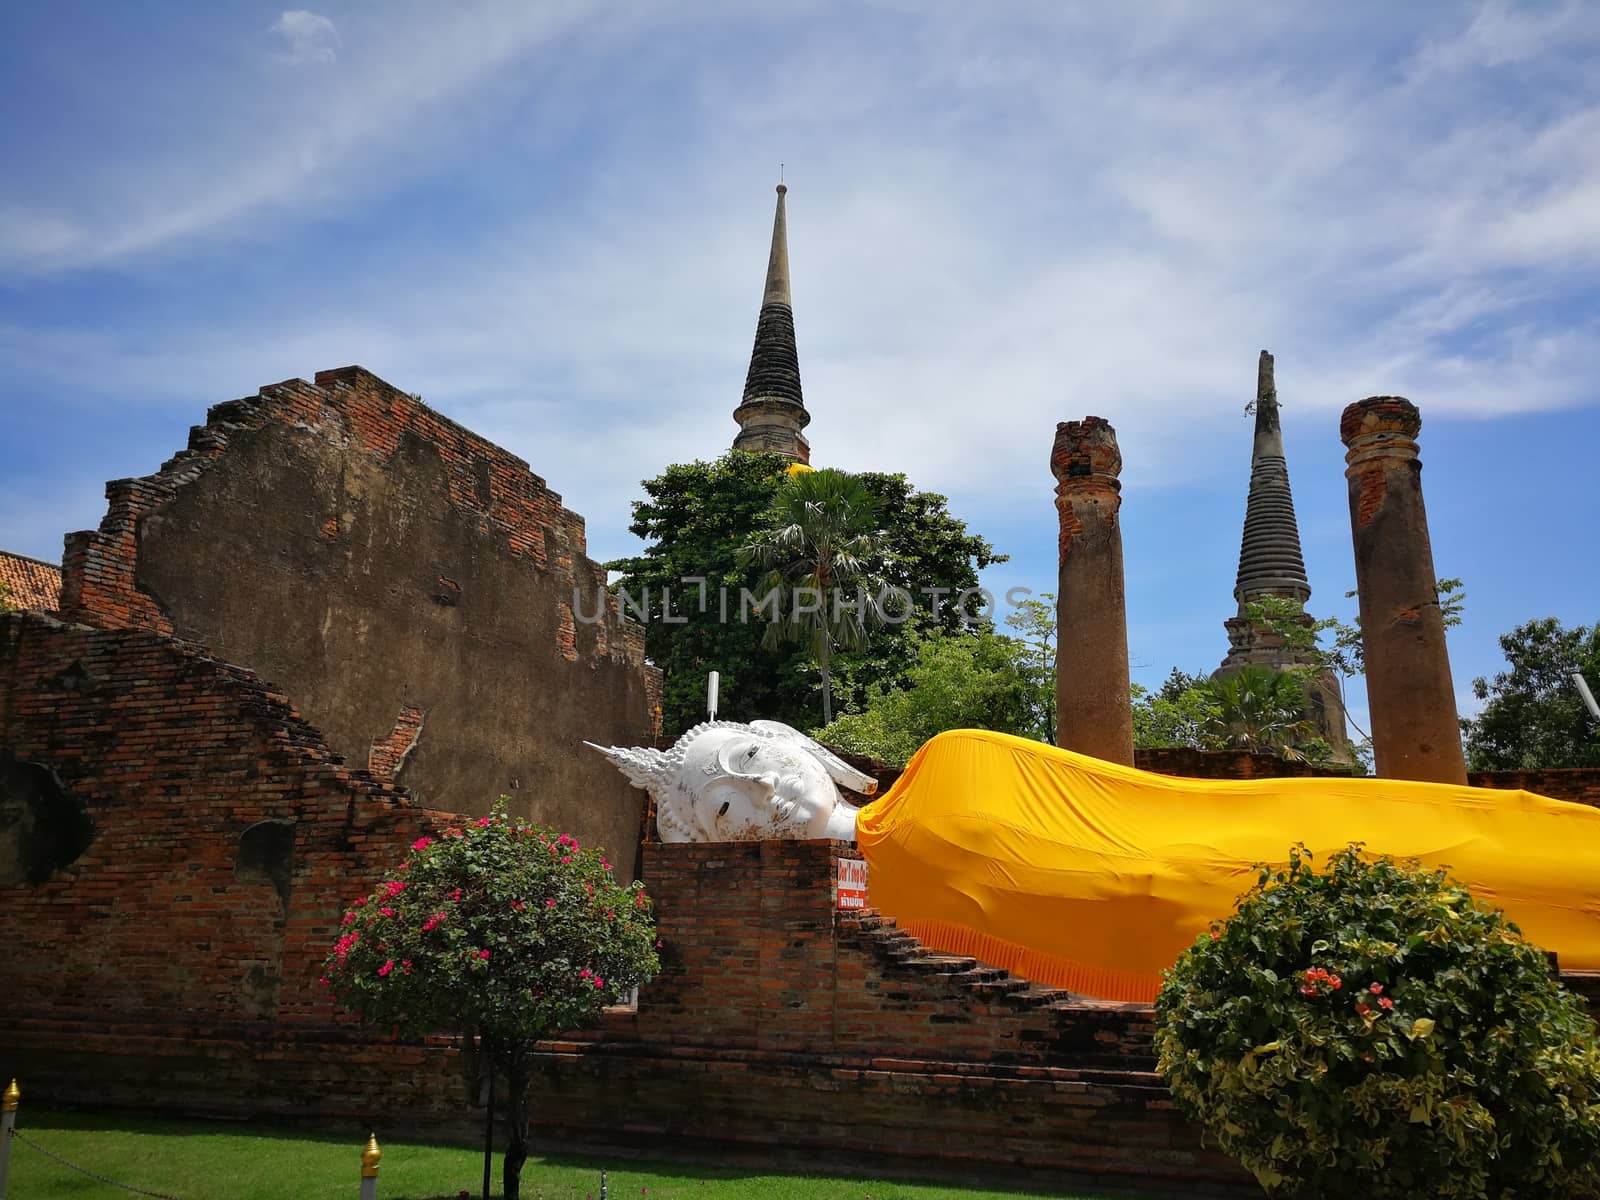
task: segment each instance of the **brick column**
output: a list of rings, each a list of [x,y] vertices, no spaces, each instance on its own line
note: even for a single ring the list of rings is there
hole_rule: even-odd
[[[1058,423],[1051,459],[1060,527],[1058,592],[1057,745],[1104,760],[1133,765],[1133,742],[1122,545],[1119,525],[1121,457],[1113,427],[1101,417]]]
[[[1372,397],[1346,407],[1340,422],[1340,437],[1347,448],[1346,469],[1376,774],[1392,778],[1463,784],[1467,779],[1422,492],[1416,436],[1422,423],[1417,407],[1401,397]]]

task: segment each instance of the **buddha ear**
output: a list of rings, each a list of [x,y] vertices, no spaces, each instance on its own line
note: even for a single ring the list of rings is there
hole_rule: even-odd
[[[729,739],[717,748],[715,762],[725,776],[740,780],[752,781],[759,780],[771,771],[751,771],[748,766],[762,747],[765,737],[746,736]]]
[[[776,740],[795,745],[803,749],[820,763],[835,783],[863,795],[874,795],[877,789],[877,781],[870,776],[853,768],[818,742],[798,730],[780,722],[758,719],[749,723],[752,729]]]

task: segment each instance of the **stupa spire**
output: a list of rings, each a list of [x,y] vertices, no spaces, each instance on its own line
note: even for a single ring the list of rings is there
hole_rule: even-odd
[[[1259,357],[1251,477],[1234,595],[1242,617],[1249,602],[1270,595],[1289,597],[1303,606],[1311,594],[1304,562],[1285,458],[1272,355],[1263,349]]]
[[[802,431],[811,419],[804,406],[792,310],[785,202],[787,186],[781,182],[777,187],[777,198],[763,298],[742,401],[733,414],[740,427],[732,445],[737,450],[778,452],[803,463],[809,462],[809,445]]]

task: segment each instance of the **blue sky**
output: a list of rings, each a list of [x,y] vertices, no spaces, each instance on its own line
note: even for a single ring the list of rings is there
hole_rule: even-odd
[[[1244,505],[1256,353],[1273,350],[1315,611],[1350,615],[1353,572],[1337,416],[1366,394],[1405,394],[1422,408],[1424,477],[1438,571],[1466,579],[1468,620],[1451,638],[1458,691],[1500,663],[1497,635],[1531,616],[1600,619],[1594,459],[1600,439],[1600,71],[1600,5],[1057,4],[321,3],[309,10],[241,3],[9,5],[0,10],[0,377],[0,546],[57,561],[63,533],[99,522],[105,479],[154,471],[213,403],[318,370],[358,362],[523,456],[586,518],[595,558],[632,552],[627,504],[666,462],[713,456],[730,442],[760,294],[778,162],[786,163],[795,312],[816,463],[904,471],[1013,556],[990,584],[1050,588],[1056,544],[1048,456],[1055,421],[1094,413],[1113,421],[1123,449],[1130,644],[1141,682],[1220,662]]]

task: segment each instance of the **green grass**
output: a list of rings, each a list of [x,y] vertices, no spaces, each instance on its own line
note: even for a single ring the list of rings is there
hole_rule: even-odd
[[[17,1131],[51,1152],[94,1172],[148,1191],[161,1192],[189,1200],[357,1200],[361,1137],[321,1137],[269,1127],[212,1122],[156,1120],[43,1111],[22,1107]],[[1097,1200],[1082,1194],[978,1190],[924,1184],[633,1161],[614,1163],[571,1157],[533,1158],[526,1165],[522,1187],[523,1200],[598,1197],[600,1166],[608,1167],[609,1200],[1045,1200]],[[378,1192],[379,1200],[454,1200],[463,1189],[478,1198],[482,1179],[482,1151],[395,1138],[384,1142]],[[29,1146],[13,1144],[8,1194],[16,1200],[110,1200],[132,1194],[85,1177],[51,1161]],[[500,1158],[493,1165],[498,1196]]]

